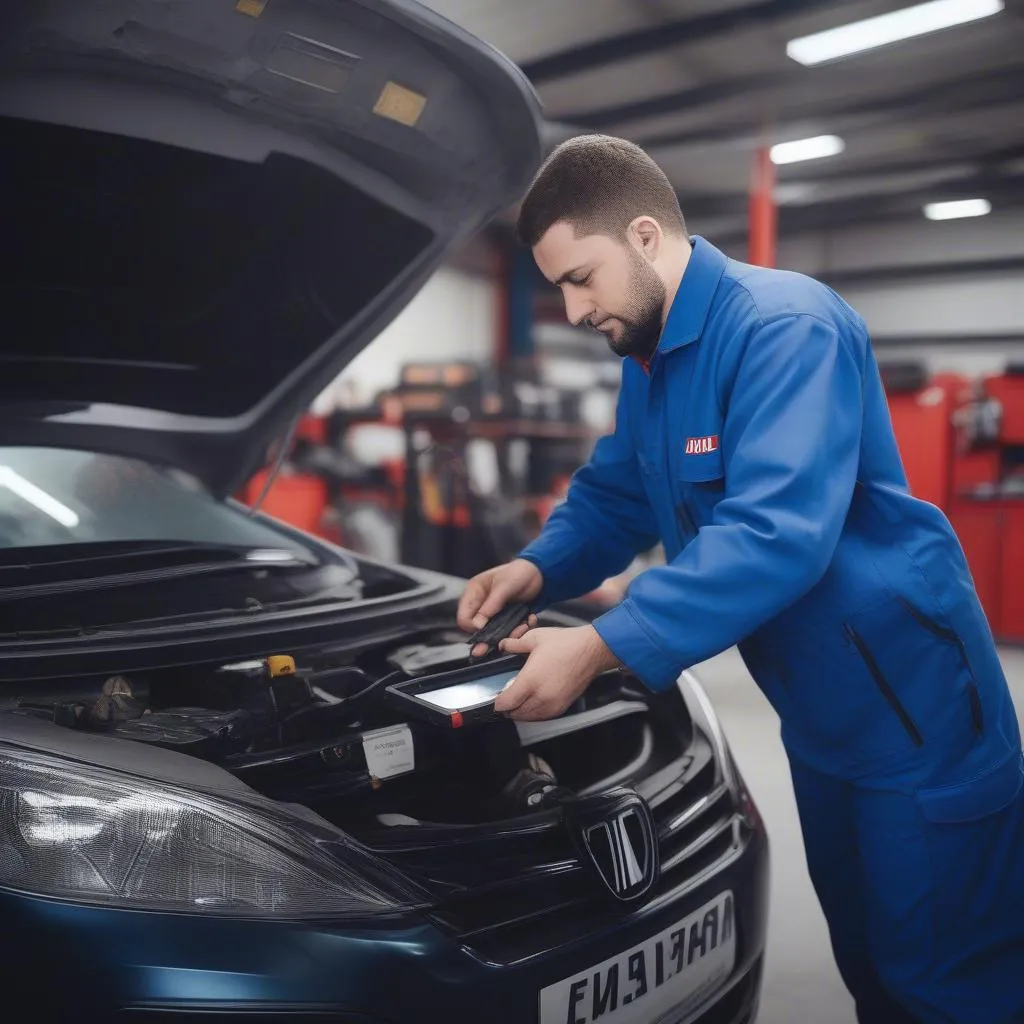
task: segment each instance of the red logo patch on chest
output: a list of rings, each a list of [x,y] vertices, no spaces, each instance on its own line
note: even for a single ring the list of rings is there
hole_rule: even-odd
[[[695,455],[706,454],[717,451],[719,447],[719,440],[718,435],[712,435],[703,437],[692,437],[687,439],[685,449],[685,455]]]

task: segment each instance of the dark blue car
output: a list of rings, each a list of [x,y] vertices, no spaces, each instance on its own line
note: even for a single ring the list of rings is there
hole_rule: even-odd
[[[767,915],[767,838],[706,697],[693,677],[658,695],[624,672],[608,673],[559,720],[525,725],[487,716],[488,702],[516,665],[499,656],[468,669],[466,639],[453,628],[460,581],[355,556],[246,510],[230,498],[287,438],[294,419],[405,304],[452,250],[520,195],[544,153],[538,103],[522,75],[500,56],[427,10],[399,0],[6,0],[0,13],[0,144],[3,158],[0,377],[0,954],[6,1014],[30,1020],[157,1021],[514,1022],[518,1024],[742,1024],[756,1016]]]

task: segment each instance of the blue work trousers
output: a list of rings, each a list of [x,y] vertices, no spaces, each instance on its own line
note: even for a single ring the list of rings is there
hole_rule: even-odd
[[[896,781],[862,783],[826,776],[791,757],[791,770],[804,838],[809,871],[830,930],[834,954],[844,982],[855,999],[860,1024],[1015,1024],[1024,1021],[1024,790],[1020,757],[1006,761],[984,777],[949,789],[902,786]]]

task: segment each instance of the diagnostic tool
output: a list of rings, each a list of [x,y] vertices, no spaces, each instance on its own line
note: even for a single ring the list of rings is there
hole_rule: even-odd
[[[405,714],[445,728],[457,728],[490,722],[499,718],[494,709],[494,702],[500,692],[516,677],[527,659],[521,656],[495,658],[483,664],[418,678],[393,684],[386,689],[386,700]]]
[[[471,662],[479,661],[488,656],[497,646],[500,641],[508,638],[519,626],[528,622],[532,609],[528,603],[517,603],[505,608],[490,619],[486,625],[471,636],[469,642]],[[488,647],[486,653],[474,658],[472,654],[473,649],[483,643]]]

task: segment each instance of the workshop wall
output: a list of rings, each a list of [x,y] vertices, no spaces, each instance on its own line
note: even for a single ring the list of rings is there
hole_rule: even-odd
[[[939,340],[945,335],[973,334],[980,341],[989,336],[1003,336],[1020,331],[1024,320],[1024,272],[969,276],[942,275],[921,283],[904,282],[894,286],[854,287],[840,289],[849,302],[863,315],[876,335],[887,337],[934,335]]]
[[[341,376],[320,396],[315,411],[323,411],[341,401],[351,405],[369,403],[380,391],[396,386],[402,364],[415,360],[447,360],[470,359],[488,363],[493,357],[497,339],[500,295],[499,284],[493,277],[474,274],[450,267],[442,267],[391,324],[349,365]]]
[[[472,262],[473,253],[459,254],[460,266],[447,265],[439,269],[394,321],[377,337],[315,401],[310,411],[323,417],[340,407],[362,407],[372,404],[381,392],[397,386],[402,365],[410,361],[472,360],[487,364],[494,359],[499,328],[501,285],[488,264],[480,258],[475,269],[463,269]],[[404,456],[403,433],[391,426],[370,424],[352,432],[345,445],[352,456],[370,465]]]
[[[940,222],[901,222],[881,227],[862,227],[780,240],[779,265],[811,274],[829,281],[865,317],[874,337],[884,340],[887,357],[920,359],[936,372],[949,371],[975,374],[1000,370],[1011,356],[1019,357],[1024,330],[1024,213],[1013,210],[976,220]],[[892,343],[901,339],[934,339],[934,344],[894,348]]]
[[[1024,211],[1008,210],[983,218],[934,222],[925,220],[901,221],[885,226],[874,225],[780,238],[779,261],[788,268],[816,274],[856,270],[870,271],[880,267],[931,265],[1003,257],[1024,256]]]

